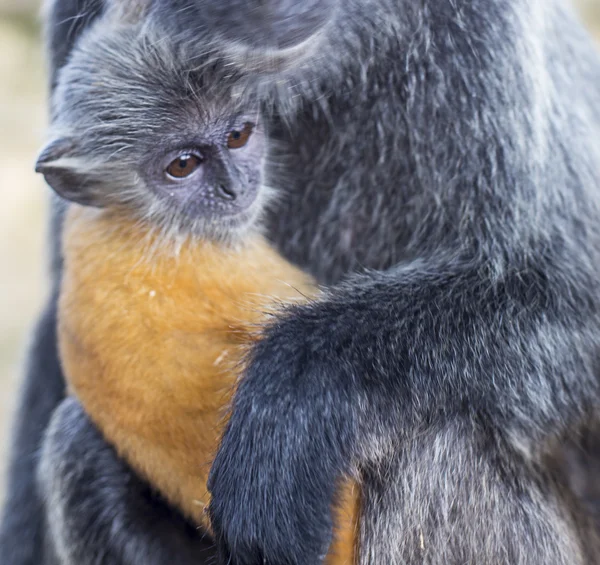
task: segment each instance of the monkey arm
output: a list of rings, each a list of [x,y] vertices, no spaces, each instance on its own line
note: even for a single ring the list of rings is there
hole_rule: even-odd
[[[290,310],[287,316],[274,323],[258,347],[234,399],[231,418],[208,481],[212,497],[210,513],[223,563],[237,564],[277,563],[318,564],[330,541],[332,500],[336,483],[344,475],[402,448],[403,438],[412,438],[418,429],[447,424],[459,418],[480,419],[498,437],[534,458],[544,447],[544,441],[560,431],[568,421],[577,417],[586,405],[584,393],[599,389],[593,370],[593,352],[599,343],[592,326],[581,314],[591,296],[569,285],[569,280],[536,267],[509,269],[500,280],[486,274],[485,265],[429,265],[425,271],[421,265],[408,265],[393,272],[362,277],[334,291],[324,301]]]
[[[147,485],[140,480],[116,454],[89,420],[80,404],[74,398],[66,398],[54,413],[42,448],[39,476],[40,489],[46,499],[48,511],[48,525],[61,565],[128,564],[161,565],[172,563],[196,565],[206,562],[214,555],[210,539],[204,539],[201,531],[183,521],[181,517],[159,501]]]

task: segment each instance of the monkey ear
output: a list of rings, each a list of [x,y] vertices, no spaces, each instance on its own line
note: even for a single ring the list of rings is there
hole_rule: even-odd
[[[35,171],[43,175],[47,184],[60,196],[65,199],[76,203],[88,206],[101,206],[97,194],[93,189],[93,184],[76,166],[77,160],[74,154],[75,145],[70,139],[60,138],[52,141],[41,151],[36,162]]]
[[[59,138],[51,141],[43,148],[38,156],[35,167],[35,171],[39,173],[45,174],[46,170],[51,167],[56,166],[56,162],[64,158],[68,158],[73,153],[74,147],[74,143],[67,138]]]

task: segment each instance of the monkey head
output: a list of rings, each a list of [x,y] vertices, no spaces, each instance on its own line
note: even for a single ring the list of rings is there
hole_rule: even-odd
[[[60,74],[52,104],[53,118],[50,130],[50,140],[39,156],[36,167],[53,189],[64,198],[84,205],[122,210],[167,232],[184,233],[225,240],[234,238],[256,224],[269,191],[263,186],[263,173],[267,147],[257,104],[240,86],[241,77],[206,53],[200,57],[183,43],[172,42],[161,30],[147,24],[100,22],[80,42]]]

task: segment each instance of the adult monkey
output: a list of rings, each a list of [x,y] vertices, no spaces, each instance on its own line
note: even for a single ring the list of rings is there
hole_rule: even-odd
[[[360,557],[363,563],[445,563],[578,564],[585,559],[570,516],[541,463],[555,441],[584,424],[598,407],[599,277],[598,188],[600,184],[600,63],[592,45],[562,0],[346,0],[329,16],[329,3],[308,2],[310,18],[292,0],[272,2],[280,10],[265,29],[250,17],[254,2],[226,2],[225,20],[212,4],[187,0],[155,0],[156,15],[172,22],[176,33],[214,33],[225,46],[251,44],[253,48],[306,47],[309,57],[277,78],[304,101],[283,125],[273,119],[287,176],[286,196],[271,220],[271,236],[286,256],[307,268],[325,283],[338,283],[343,275],[365,266],[376,271],[334,288],[324,302],[296,310],[274,325],[255,356],[234,403],[230,427],[213,467],[212,512],[220,555],[234,563],[317,563],[328,542],[329,502],[338,476],[360,468],[364,491]],[[98,563],[110,524],[98,494],[79,492],[85,473],[62,480],[60,471],[96,473],[106,493],[124,482],[120,474],[101,475],[102,466],[118,464],[104,447],[102,463],[77,461],[77,435],[102,448],[77,406],[66,403],[56,416],[46,449],[52,507],[61,509],[52,522],[67,524],[53,531],[76,539],[87,532],[88,552],[78,563]],[[135,492],[115,510],[125,513],[124,527],[136,522]],[[136,554],[124,546],[120,562],[135,563]],[[306,28],[318,30],[307,43]]]

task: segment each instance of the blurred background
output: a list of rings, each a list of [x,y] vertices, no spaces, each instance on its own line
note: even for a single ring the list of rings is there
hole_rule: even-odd
[[[0,0],[0,339],[0,505],[3,497],[4,474],[9,437],[9,425],[17,397],[17,389],[21,374],[20,368],[30,329],[45,298],[47,287],[45,242],[47,191],[42,181],[33,172],[34,159],[43,139],[46,120],[46,74],[39,27],[39,0]],[[600,39],[600,0],[574,0],[593,33]]]

